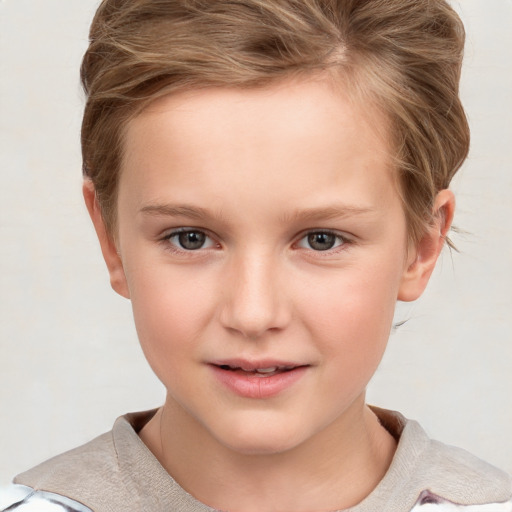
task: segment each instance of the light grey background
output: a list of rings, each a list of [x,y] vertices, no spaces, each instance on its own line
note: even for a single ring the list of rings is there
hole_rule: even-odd
[[[107,274],[81,198],[79,129],[83,100],[78,83],[79,62],[86,47],[88,26],[97,4],[96,0],[0,0],[0,101],[0,415],[0,483],[7,483],[14,474],[55,454],[86,441],[111,427],[115,417],[125,412],[158,406],[165,393],[145,363],[132,325],[130,304],[110,290]],[[457,225],[470,233],[454,237],[462,254],[445,253],[425,296],[417,304],[400,306],[396,318],[410,320],[392,336],[389,350],[369,390],[369,401],[378,405],[401,410],[405,415],[418,419],[433,437],[464,447],[512,473],[512,99],[512,0],[461,0],[455,4],[467,26],[468,40],[462,90],[474,136],[470,158],[454,184],[458,199]]]

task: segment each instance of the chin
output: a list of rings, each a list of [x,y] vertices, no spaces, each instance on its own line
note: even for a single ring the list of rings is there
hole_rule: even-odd
[[[237,429],[233,424],[228,430],[223,432],[221,436],[216,436],[218,440],[225,446],[233,451],[243,455],[273,455],[285,452],[293,449],[306,440],[307,436],[300,432],[294,431],[290,429],[290,425],[283,426],[278,424],[272,426],[269,422],[259,421],[255,421],[250,423],[244,422],[240,424]]]
[[[266,456],[275,455],[286,452],[294,448],[298,445],[287,440],[264,439],[260,437],[259,439],[240,439],[235,442],[230,441],[229,443],[225,443],[228,448],[233,451],[242,455],[255,456]]]

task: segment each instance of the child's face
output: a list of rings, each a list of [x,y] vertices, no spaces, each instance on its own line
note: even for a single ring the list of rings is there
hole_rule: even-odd
[[[389,162],[387,142],[376,133],[386,133],[386,125],[376,111],[364,113],[322,80],[293,82],[258,90],[213,89],[175,95],[159,101],[130,123],[127,131],[125,159],[119,186],[118,241],[123,277],[113,281],[116,289],[131,299],[140,340],[149,363],[168,390],[168,402],[212,440],[244,453],[268,453],[296,447],[330,426],[339,425],[360,411],[366,385],[376,369],[386,346],[394,311],[414,255],[407,251],[406,221]],[[267,369],[264,373],[240,370]]]

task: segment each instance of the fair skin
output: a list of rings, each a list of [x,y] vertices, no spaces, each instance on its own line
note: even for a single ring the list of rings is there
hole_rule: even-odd
[[[390,160],[385,121],[375,110],[360,108],[337,91],[327,79],[294,80],[260,89],[213,89],[176,94],[157,101],[128,125],[118,200],[117,229],[114,238],[106,232],[91,183],[84,184],[84,195],[99,237],[114,289],[132,302],[140,343],[151,366],[167,389],[167,401],[139,435],[171,475],[192,495],[214,508],[240,512],[326,511],[351,507],[366,497],[384,476],[393,456],[396,443],[365,404],[365,389],[385,350],[396,300],[415,300],[427,285],[453,214],[453,195],[448,190],[439,193],[434,206],[434,222],[418,245],[409,243],[406,222]]]

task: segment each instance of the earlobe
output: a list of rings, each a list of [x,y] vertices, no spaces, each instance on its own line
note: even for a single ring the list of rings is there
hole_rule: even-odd
[[[110,277],[110,282],[112,287],[117,293],[126,298],[130,298],[130,296],[125,274],[122,261],[117,249],[116,245],[112,237],[106,228],[99,204],[96,195],[95,189],[91,180],[85,179],[83,185],[83,194],[86,205],[100,243],[102,253],[107,266]]]
[[[438,193],[435,200],[433,210],[433,221],[417,245],[411,249],[406,268],[402,277],[398,295],[398,300],[405,301],[413,301],[419,298],[425,289],[436,264],[452,222],[455,208],[455,201],[453,193],[449,190],[445,189]]]

